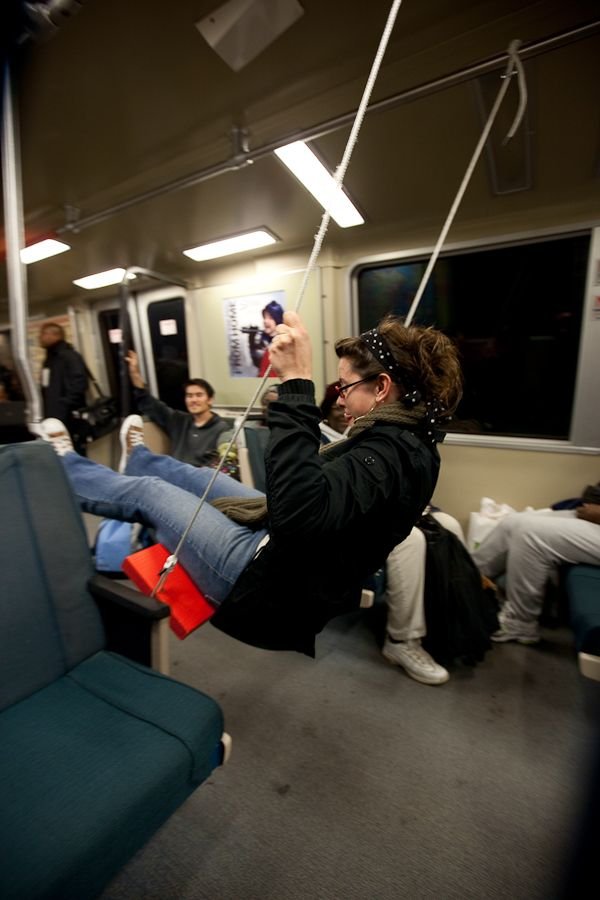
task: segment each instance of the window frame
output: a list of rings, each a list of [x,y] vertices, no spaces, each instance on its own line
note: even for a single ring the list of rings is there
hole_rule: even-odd
[[[466,251],[483,251],[541,242],[564,237],[590,234],[590,246],[583,302],[582,319],[573,404],[568,440],[509,436],[448,433],[445,444],[550,452],[600,454],[600,311],[595,297],[600,297],[600,226],[597,221],[568,227],[547,229],[449,243],[442,250],[441,256],[462,254]],[[358,296],[358,274],[366,265],[417,261],[431,256],[433,249],[432,245],[427,247],[415,247],[393,252],[362,257],[349,263],[347,288],[348,310],[352,333],[357,334],[359,329]]]

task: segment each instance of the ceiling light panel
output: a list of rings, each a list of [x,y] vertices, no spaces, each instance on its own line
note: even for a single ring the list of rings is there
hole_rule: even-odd
[[[85,289],[90,290],[108,286],[122,282],[126,271],[124,268],[115,268],[87,276],[74,280],[73,283],[78,286]],[[130,272],[127,279],[132,279],[136,276]]]
[[[262,229],[215,241],[182,251],[184,255],[196,261],[204,261],[243,252],[276,243],[276,239],[268,230]]]
[[[303,141],[298,141],[274,150],[277,156],[331,216],[340,227],[346,228],[364,224],[364,219],[341,188],[337,185],[332,175],[308,146]]]
[[[55,239],[45,239],[22,249],[20,252],[21,261],[27,265],[38,261],[67,251],[71,249],[70,245]]]

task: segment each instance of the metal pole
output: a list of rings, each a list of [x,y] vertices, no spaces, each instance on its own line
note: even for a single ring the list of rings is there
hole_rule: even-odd
[[[12,351],[17,371],[28,406],[28,419],[31,424],[41,421],[41,398],[32,373],[27,344],[27,322],[28,310],[26,269],[20,258],[20,252],[24,245],[24,235],[21,166],[19,147],[18,122],[11,77],[10,64],[6,61],[4,73],[2,128],[2,176],[3,184],[7,274]]]

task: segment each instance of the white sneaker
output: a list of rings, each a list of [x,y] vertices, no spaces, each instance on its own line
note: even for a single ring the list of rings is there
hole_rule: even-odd
[[[382,651],[383,656],[391,663],[402,667],[410,677],[422,683],[433,685],[442,684],[448,681],[450,676],[447,670],[436,663],[430,655],[422,648],[420,639],[414,639],[395,643],[386,638]]]
[[[528,645],[538,644],[540,640],[539,627],[538,622],[527,622],[512,618],[500,612],[498,619],[500,628],[491,635],[491,640],[495,642],[504,642],[515,641],[521,644]]]
[[[61,457],[70,452],[75,452],[71,437],[65,425],[59,420],[55,418],[46,418],[39,424],[39,433],[45,441],[49,442],[57,454]]]
[[[126,417],[121,426],[120,433],[120,439],[122,450],[118,471],[124,474],[129,456],[134,448],[138,446],[145,446],[144,436],[143,421],[140,416],[135,414]]]

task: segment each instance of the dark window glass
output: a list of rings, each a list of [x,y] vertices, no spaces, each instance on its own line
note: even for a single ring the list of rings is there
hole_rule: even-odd
[[[152,351],[158,387],[158,397],[171,407],[185,411],[184,392],[184,385],[189,376],[184,301],[183,297],[151,302],[147,311]]]
[[[125,416],[136,409],[133,400],[133,389],[130,383],[128,371],[124,373],[124,381],[127,386],[127,395],[122,398],[120,367],[121,338],[120,325],[120,313],[119,308],[101,310],[98,315],[99,330],[102,348],[102,352],[108,381],[109,394],[116,399],[121,416]],[[90,383],[90,397],[95,400],[97,394],[95,388]],[[92,371],[93,376],[97,381],[99,373]]]
[[[99,311],[98,316],[99,328],[103,355],[109,386],[109,393],[116,398],[120,398],[119,359],[120,347],[120,341],[111,340],[111,336],[119,335],[119,327],[120,323],[119,308]],[[98,373],[93,371],[94,378],[98,379]]]
[[[414,319],[415,324],[434,325],[454,339],[460,350],[465,382],[464,395],[450,430],[482,434],[563,439],[568,439],[574,392],[590,236],[586,234],[511,246],[449,254],[438,260]],[[385,314],[407,315],[428,259],[364,266],[357,272],[359,331],[374,327]]]

